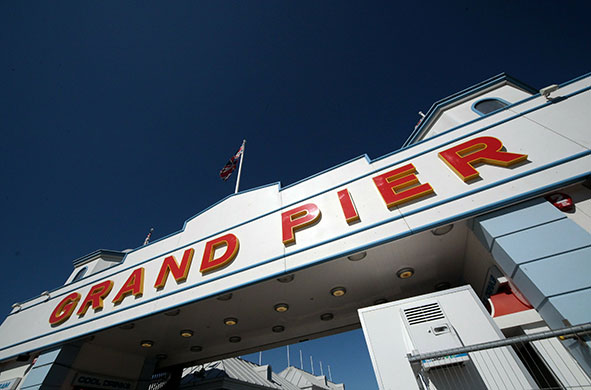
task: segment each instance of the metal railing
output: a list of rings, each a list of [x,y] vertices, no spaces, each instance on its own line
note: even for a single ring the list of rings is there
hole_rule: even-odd
[[[464,389],[474,390],[479,389],[517,390],[534,389],[591,389],[591,380],[559,340],[575,339],[584,342],[590,340],[591,330],[591,323],[557,330],[545,331],[467,346],[420,354],[408,355],[408,359],[413,368],[420,388],[425,390]]]

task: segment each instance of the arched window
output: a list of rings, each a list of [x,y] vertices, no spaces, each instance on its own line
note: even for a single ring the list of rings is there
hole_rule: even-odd
[[[78,281],[84,277],[86,273],[88,268],[87,267],[83,267],[85,268],[80,269],[77,274],[73,278],[71,283],[77,282]]]
[[[488,98],[477,101],[471,107],[473,111],[482,116],[486,115],[493,112],[503,108],[509,105],[509,103],[505,101],[498,98]]]

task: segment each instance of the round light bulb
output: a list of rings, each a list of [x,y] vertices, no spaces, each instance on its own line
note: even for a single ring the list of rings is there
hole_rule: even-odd
[[[330,292],[332,296],[339,297],[344,296],[346,293],[346,289],[343,287],[334,287]]]
[[[231,318],[228,318],[224,319],[224,324],[228,326],[233,326],[237,324],[239,319],[230,317]]]
[[[400,269],[397,273],[396,273],[399,278],[403,279],[407,279],[413,276],[414,274],[414,269],[409,267],[405,268]]]

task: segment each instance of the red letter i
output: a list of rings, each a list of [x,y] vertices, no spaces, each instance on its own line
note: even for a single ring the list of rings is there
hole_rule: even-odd
[[[345,189],[338,192],[339,201],[340,201],[344,214],[347,224],[351,224],[361,219],[360,218],[354,204],[350,194],[348,190]]]

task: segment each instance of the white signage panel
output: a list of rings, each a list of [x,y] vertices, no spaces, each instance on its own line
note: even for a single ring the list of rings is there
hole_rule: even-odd
[[[274,277],[443,224],[448,223],[523,199],[587,174],[591,165],[589,150],[551,130],[517,115],[517,117],[479,131],[463,132],[455,139],[444,137],[427,141],[372,163],[358,159],[283,190],[274,184],[230,197],[188,221],[181,231],[130,253],[122,264],[51,292],[49,300],[22,309],[10,315],[2,326],[0,334],[0,359],[66,340],[238,288],[243,285]]]

